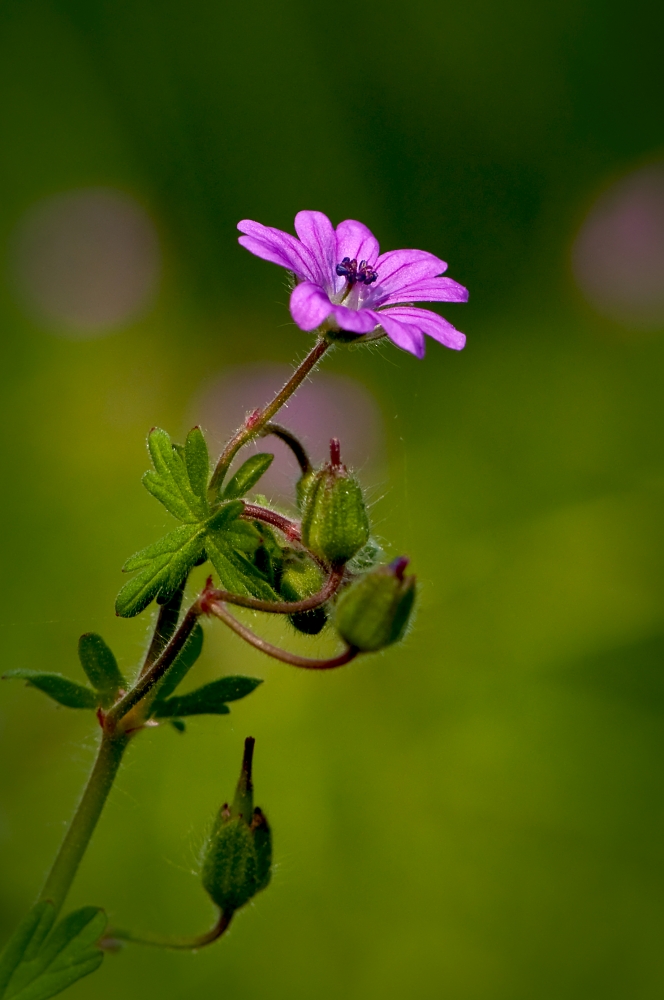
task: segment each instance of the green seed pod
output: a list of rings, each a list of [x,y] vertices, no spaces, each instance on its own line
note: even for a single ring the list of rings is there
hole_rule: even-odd
[[[307,488],[304,500],[302,524],[302,543],[318,556],[332,564],[341,564],[352,558],[367,542],[370,531],[368,518],[362,490],[357,481],[340,462],[339,441],[333,438],[330,444],[331,460],[315,472]]]
[[[338,631],[348,644],[364,652],[377,651],[400,640],[404,635],[414,603],[416,580],[414,576],[405,577],[404,572],[409,560],[402,557],[389,564],[372,571],[361,577],[342,593],[336,605],[335,622]]]
[[[259,891],[268,885],[271,875],[271,833],[266,819],[260,808],[253,808],[253,792],[251,773],[254,739],[248,738],[245,742],[245,748],[241,774],[232,806],[224,805],[215,822],[205,853],[202,871],[203,886],[212,899],[225,915],[229,916],[246,903]]]
[[[323,579],[321,571],[312,560],[303,553],[290,550],[285,554],[279,590],[286,601],[298,601],[306,598],[316,593],[322,587]],[[309,611],[297,612],[289,616],[289,621],[298,631],[311,635],[319,634],[327,622],[327,613],[322,605]]]

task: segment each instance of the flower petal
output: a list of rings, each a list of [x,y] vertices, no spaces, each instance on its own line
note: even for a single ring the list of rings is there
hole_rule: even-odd
[[[380,318],[380,323],[387,332],[390,339],[394,339],[387,326],[396,320],[401,325],[407,325],[411,328],[429,336],[451,349],[460,350],[465,346],[466,337],[444,318],[429,310],[415,307],[397,306],[375,314]]]
[[[382,326],[390,340],[397,346],[421,359],[425,353],[425,339],[421,331],[415,326],[391,316],[392,309],[379,314]]]
[[[277,264],[295,272],[297,276],[306,280],[316,280],[318,276],[318,267],[309,250],[298,240],[289,233],[249,220],[242,220],[237,227],[244,235],[239,238],[239,243],[252,253],[261,258]]]
[[[353,333],[364,334],[371,332],[380,322],[379,314],[375,313],[370,310],[361,309],[357,310],[350,309],[342,305],[333,305],[332,310],[335,320],[338,324],[341,330]]]
[[[318,280],[320,284],[333,290],[336,282],[336,242],[335,231],[328,217],[321,212],[305,210],[298,213],[295,218],[295,230],[300,240],[310,252],[318,267]]]
[[[382,306],[391,304],[421,301],[467,302],[468,298],[468,290],[452,279],[443,277],[423,279],[401,287],[397,290],[386,295],[381,295],[373,304]]]
[[[374,267],[379,255],[379,243],[368,228],[360,222],[355,220],[345,220],[338,225],[336,231],[336,259],[335,264],[339,263],[346,257],[359,261],[366,260],[369,265]]]
[[[379,257],[375,266],[378,276],[374,294],[373,302],[378,302],[384,294],[397,292],[402,288],[421,280],[435,277],[443,273],[447,267],[446,263],[428,252],[417,250],[397,250],[387,252]]]
[[[296,324],[305,331],[315,330],[329,315],[333,308],[326,293],[319,285],[309,282],[303,282],[295,287],[291,294],[289,306],[291,314]]]

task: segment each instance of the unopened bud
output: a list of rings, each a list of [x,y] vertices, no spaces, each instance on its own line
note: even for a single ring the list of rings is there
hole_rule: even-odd
[[[409,560],[402,556],[388,565],[380,567],[357,579],[340,597],[336,605],[335,622],[338,631],[348,644],[364,652],[377,651],[398,641],[403,637],[411,614],[415,596],[416,577],[403,575]]]
[[[281,595],[288,601],[300,601],[316,593],[322,586],[323,578],[320,570],[312,560],[303,553],[292,551],[285,555],[279,587]],[[323,606],[289,615],[289,621],[297,630],[306,634],[313,635],[320,633],[327,621],[327,614]]]
[[[242,768],[232,807],[223,806],[215,822],[205,853],[202,872],[203,887],[227,917],[247,902],[259,891],[268,885],[271,875],[271,833],[266,819],[260,808],[253,808],[253,790],[251,775],[254,741],[251,737],[246,740]]]
[[[351,559],[368,540],[370,529],[365,503],[360,485],[340,461],[339,441],[333,438],[330,444],[331,460],[315,472],[306,489],[303,505],[302,532],[302,543],[318,556],[333,564],[343,563]]]

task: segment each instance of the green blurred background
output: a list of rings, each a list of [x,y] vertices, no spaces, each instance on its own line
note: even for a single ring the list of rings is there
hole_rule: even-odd
[[[424,362],[395,350],[335,352],[324,370],[358,380],[373,396],[384,420],[387,460],[373,513],[392,555],[408,552],[422,584],[418,623],[404,646],[323,677],[268,661],[212,623],[191,684],[237,672],[266,678],[260,689],[225,717],[194,720],[183,737],[166,727],[142,734],[129,753],[69,902],[104,905],[119,924],[169,933],[196,933],[210,924],[211,909],[195,875],[203,832],[213,810],[233,791],[244,735],[255,735],[257,799],[274,826],[277,866],[271,888],[239,915],[227,939],[196,956],[129,948],[70,991],[71,999],[122,997],[437,998],[464,1000],[661,997],[663,986],[664,695],[662,337],[603,319],[576,290],[569,261],[573,240],[595,198],[607,184],[663,154],[662,7],[649,2],[385,2],[371,5],[151,0],[9,0],[0,11],[0,286],[4,537],[0,634],[3,667],[46,668],[81,678],[74,651],[81,631],[99,630],[129,671],[145,645],[149,614],[125,623],[112,614],[123,559],[167,528],[167,517],[141,487],[147,430],[156,423],[181,437],[199,388],[239,363],[290,363],[311,341],[289,322],[282,272],[237,248],[235,223],[245,216],[289,230],[300,207],[367,222],[385,249],[416,245],[450,260],[450,274],[471,289],[471,303],[443,310],[470,338],[459,355],[431,342]],[[155,222],[163,259],[158,294],[136,319],[102,336],[76,336],[33,317],[15,290],[13,255],[20,220],[42,197],[101,186],[133,196]],[[97,733],[87,713],[59,710],[40,693],[9,682],[0,689],[2,934],[5,938],[39,890],[92,760]]]

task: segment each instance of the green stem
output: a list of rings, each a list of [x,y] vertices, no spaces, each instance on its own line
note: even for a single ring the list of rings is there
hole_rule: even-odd
[[[107,713],[104,724],[105,730],[111,733],[115,732],[118,722],[128,714],[132,708],[140,702],[163,676],[174,662],[188,639],[202,611],[198,600],[189,609],[166,647],[158,658],[147,671],[139,679],[134,687]]]
[[[102,947],[112,948],[116,941],[123,941],[155,947],[179,950],[197,950],[217,940],[223,934],[230,924],[233,914],[232,910],[227,916],[222,913],[213,928],[201,935],[194,937],[179,937],[163,936],[151,933],[137,934],[131,931],[120,929],[112,929],[108,931],[101,943]]]
[[[217,499],[217,493],[236,453],[254,437],[260,435],[265,426],[286,402],[316,365],[331,345],[327,339],[320,337],[312,349],[283,388],[267,406],[251,415],[226,446],[218,462],[210,481],[208,493],[211,503]]]
[[[160,656],[170,640],[177,627],[186,583],[186,578],[168,601],[160,606],[159,612],[152,639],[146,655],[144,663],[140,673],[145,674],[152,665]]]
[[[128,739],[124,734],[109,735],[103,732],[97,757],[81,800],[40,896],[40,900],[50,900],[53,904],[57,915],[63,904],[91,838],[118,770]]]

